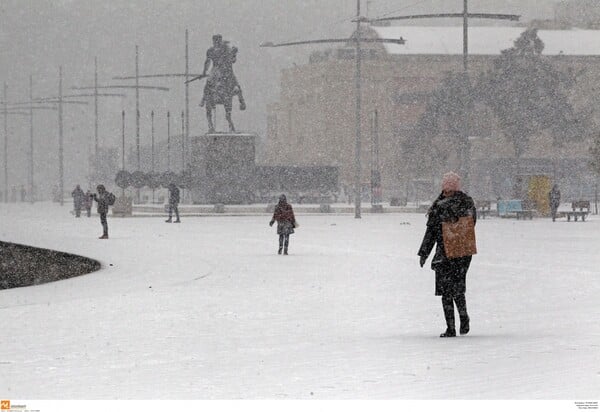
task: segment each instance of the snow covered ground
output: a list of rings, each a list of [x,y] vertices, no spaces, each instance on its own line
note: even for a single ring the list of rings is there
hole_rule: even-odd
[[[164,223],[163,217],[109,218],[110,240],[98,240],[101,230],[98,217],[75,219],[69,212],[70,207],[48,204],[0,204],[0,239],[76,253],[100,260],[104,268],[96,273],[49,284],[0,291],[2,338],[0,346],[0,393],[7,399],[571,399],[600,399],[600,218],[591,215],[586,222],[498,219],[479,220],[477,228],[479,254],[474,258],[467,280],[467,300],[471,318],[471,334],[451,340],[437,337],[445,329],[440,298],[433,295],[434,275],[428,267],[420,269],[416,254],[426,223],[423,214],[366,214],[359,220],[350,215],[298,215],[301,226],[292,237],[289,256],[277,256],[275,228],[268,227],[269,215],[247,216],[184,217],[181,225]]]

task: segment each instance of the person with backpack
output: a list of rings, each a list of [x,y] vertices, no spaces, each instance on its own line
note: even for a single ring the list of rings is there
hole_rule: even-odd
[[[107,215],[109,208],[109,206],[114,204],[115,200],[115,195],[109,192],[105,188],[105,186],[101,184],[97,186],[97,193],[92,194],[92,198],[97,202],[97,211],[100,216],[100,220],[103,230],[103,235],[98,238],[100,239],[108,239],[108,232]]]
[[[283,193],[279,198],[279,201],[275,208],[272,220],[268,223],[271,227],[277,220],[277,233],[279,236],[279,243],[278,254],[282,255],[282,249],[284,255],[288,255],[289,235],[294,233],[294,229],[297,225],[292,207],[287,201],[286,197]]]
[[[431,206],[428,212],[426,230],[422,243],[417,253],[420,257],[420,266],[423,267],[434,246],[437,246],[430,266],[435,272],[435,295],[441,297],[447,330],[439,336],[443,338],[456,336],[454,304],[456,304],[460,318],[460,335],[468,334],[470,327],[470,319],[468,315],[465,296],[466,288],[466,275],[471,262],[472,256],[476,252],[474,228],[476,220],[476,210],[473,199],[461,191],[460,176],[453,172],[449,172],[443,175],[442,184],[442,192]],[[452,228],[457,231],[451,233]]]

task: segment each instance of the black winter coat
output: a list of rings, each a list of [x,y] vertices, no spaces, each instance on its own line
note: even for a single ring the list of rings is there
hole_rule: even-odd
[[[97,202],[97,212],[100,214],[104,214],[108,213],[109,207],[109,202],[108,200],[109,192],[106,191],[101,193],[96,194],[92,194],[93,199]]]
[[[179,188],[175,186],[175,187],[169,189],[169,204],[174,205],[178,205],[180,201],[180,192]]]
[[[285,201],[281,201],[276,205],[272,219],[273,221],[277,221],[277,235],[289,235],[294,233],[295,221],[295,216],[291,205]]]
[[[477,217],[473,199],[469,196],[462,192],[456,192],[451,196],[446,198],[441,195],[436,199],[429,210],[426,231],[421,245],[418,252],[419,256],[428,257],[435,244],[436,248],[431,267],[436,273],[436,295],[456,294],[465,293],[466,288],[465,279],[471,260],[471,256],[449,259],[445,253],[442,232],[442,222],[456,221],[459,217],[472,216],[475,222]]]
[[[72,192],[72,196],[74,200],[74,205],[75,209],[81,209],[83,205],[85,198],[85,194],[82,189],[78,188],[77,188]]]

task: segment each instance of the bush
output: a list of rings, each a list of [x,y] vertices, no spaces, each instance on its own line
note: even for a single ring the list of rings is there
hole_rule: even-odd
[[[160,187],[161,185],[161,175],[155,172],[151,172],[146,175],[147,186],[152,189],[156,189]]]
[[[125,189],[132,185],[132,177],[130,172],[124,170],[120,170],[117,174],[115,180],[116,185],[121,189]]]
[[[137,170],[139,171],[134,171],[131,175],[131,183],[134,188],[139,189],[147,185],[147,178],[146,174],[141,171]]]

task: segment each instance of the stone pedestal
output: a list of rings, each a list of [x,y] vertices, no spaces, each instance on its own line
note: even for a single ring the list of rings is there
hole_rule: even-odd
[[[123,217],[128,217],[132,216],[132,198],[127,196],[120,196],[116,198],[115,203],[112,207],[112,211],[114,216]]]
[[[249,133],[211,133],[191,138],[192,152],[192,161],[191,165],[193,184],[191,190],[193,203],[200,204],[239,204],[250,203],[254,202],[255,184],[255,148],[257,135]]]

